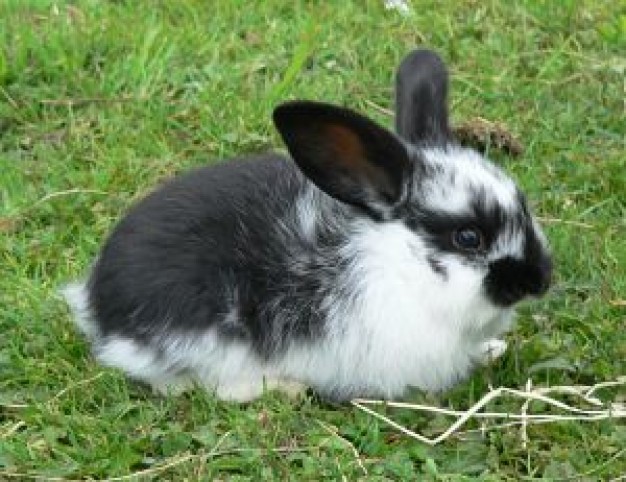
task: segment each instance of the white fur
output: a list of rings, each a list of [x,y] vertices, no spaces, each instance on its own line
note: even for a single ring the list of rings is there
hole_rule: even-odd
[[[293,344],[283,356],[269,363],[259,360],[250,346],[236,342],[226,342],[210,330],[200,336],[170,334],[158,343],[160,354],[131,340],[118,337],[99,340],[96,344],[96,357],[105,365],[121,368],[133,378],[149,382],[158,392],[171,393],[187,389],[195,383],[215,392],[220,399],[247,401],[262,395],[264,389],[279,389],[294,395],[305,383],[323,392],[344,396],[374,394],[391,398],[401,396],[410,385],[428,390],[441,390],[466,375],[474,364],[489,361],[487,353],[495,350],[499,356],[504,348],[496,338],[510,327],[512,311],[497,309],[487,302],[482,293],[482,273],[474,267],[465,266],[452,256],[441,261],[455,274],[446,281],[421,262],[428,253],[426,245],[401,223],[378,223],[359,221],[344,254],[358,260],[346,272],[342,281],[355,295],[338,303],[336,298],[326,300],[330,314],[327,337],[310,344]],[[66,294],[76,314],[88,314],[84,288],[75,284]],[[93,333],[93,329],[84,330],[91,318],[78,321],[85,332]]]
[[[293,342],[284,355],[267,362],[260,360],[248,344],[221,339],[213,330],[194,336],[172,332],[155,342],[155,349],[121,337],[100,338],[94,326],[84,285],[71,285],[63,290],[81,330],[95,341],[95,354],[103,364],[123,369],[132,377],[147,382],[160,392],[178,392],[197,384],[215,392],[220,399],[247,401],[262,395],[264,389],[279,389],[292,394],[307,384],[320,391],[344,397],[369,394],[391,398],[402,396],[410,386],[433,391],[444,389],[466,375],[475,363],[485,363],[505,352],[506,344],[498,339],[513,323],[512,309],[499,309],[489,302],[483,291],[484,268],[468,265],[452,254],[436,253],[401,222],[376,223],[365,219],[353,223],[350,241],[343,248],[344,258],[356,260],[342,276],[337,292],[352,293],[350,297],[329,297],[322,308],[329,313],[326,336],[314,342],[301,343]],[[472,150],[451,148],[447,151],[434,149],[425,151],[426,160],[449,174],[423,186],[423,200],[437,211],[461,212],[469,205],[473,188],[483,187],[492,202],[514,209],[517,199],[514,183]],[[294,216],[302,233],[313,240],[323,212],[319,189],[311,187],[294,203]],[[522,253],[523,240],[518,233],[511,233],[496,243],[497,255]],[[434,272],[425,262],[430,254],[437,254],[437,260],[449,274],[446,278]],[[235,310],[225,315],[227,321],[236,324],[239,313]]]
[[[445,149],[435,148],[420,150],[426,164],[440,171],[438,175],[430,177],[424,182],[416,184],[414,196],[421,199],[422,203],[433,211],[441,213],[460,214],[466,213],[478,190],[486,195],[485,203],[496,205],[515,213],[520,209],[516,185],[506,174],[474,150],[455,146],[449,146]],[[488,253],[488,261],[501,258],[506,255],[522,259],[524,249],[525,232],[509,229],[497,238]],[[547,247],[547,242],[535,220],[533,225],[543,244]]]
[[[490,339],[483,343],[483,363],[489,363],[501,357],[505,353],[507,348],[507,344],[504,340],[494,339]]]
[[[60,292],[70,307],[75,323],[80,331],[89,339],[94,339],[97,335],[97,329],[93,321],[93,317],[89,307],[87,290],[85,284],[76,282],[78,283],[71,283],[63,287]]]
[[[198,385],[216,394],[222,400],[245,402],[258,397],[266,390],[280,390],[293,397],[302,392],[304,388],[302,384],[279,377],[274,369],[259,362],[250,347],[236,342],[225,342],[210,330],[199,337],[170,335],[161,342],[158,355],[153,349],[129,339],[114,337],[102,341],[96,351],[96,357],[104,365],[121,368],[132,378],[149,383],[155,391],[164,394],[176,394]]]
[[[297,199],[295,205],[295,209],[296,219],[300,229],[306,238],[312,240],[315,238],[318,221],[318,215],[320,211],[317,199],[319,195],[318,189],[312,185],[309,185],[302,196]]]
[[[359,261],[346,274],[344,282],[350,286],[359,285],[359,291],[355,297],[333,307],[328,337],[313,346],[293,346],[281,364],[281,372],[328,392],[384,395],[390,398],[402,395],[409,386],[430,390],[439,390],[447,387],[468,373],[474,363],[485,361],[485,342],[501,335],[511,325],[511,311],[494,308],[482,294],[482,275],[474,268],[467,267],[451,258],[447,261],[454,273],[447,282],[420,262],[427,249],[417,237],[400,223],[373,224],[364,222],[360,231],[346,249],[360,252]]]
[[[420,150],[427,164],[442,171],[442,175],[434,176],[424,184],[416,187],[420,190],[416,194],[421,197],[428,206],[437,211],[457,214],[466,211],[472,200],[473,189],[484,187],[484,192],[490,197],[493,203],[512,210],[517,210],[517,196],[515,183],[499,169],[474,150],[461,147],[450,146],[446,149],[434,148]]]
[[[72,283],[61,290],[72,310],[75,321],[80,330],[94,342],[94,354],[98,361],[106,366],[122,369],[131,378],[148,383],[154,391],[163,394],[176,394],[192,388],[196,384],[215,393],[220,399],[241,402],[245,402],[258,397],[266,390],[279,390],[291,397],[297,397],[306,387],[294,380],[279,377],[276,369],[260,363],[249,346],[232,342],[227,344],[211,330],[200,336],[178,335],[173,333],[159,341],[157,349],[120,336],[99,337],[89,308],[86,286],[81,283]],[[231,312],[225,316],[232,319],[237,313]]]

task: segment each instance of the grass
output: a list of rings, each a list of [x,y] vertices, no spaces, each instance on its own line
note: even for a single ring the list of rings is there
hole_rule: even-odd
[[[525,155],[512,159],[492,149],[489,153],[519,181],[543,218],[556,256],[556,285],[547,299],[524,304],[506,356],[447,394],[414,399],[459,408],[467,407],[484,393],[488,383],[522,388],[530,376],[536,385],[594,383],[626,374],[626,159],[624,139],[624,77],[626,70],[626,7],[611,1],[414,1],[411,17],[385,10],[382,1],[294,1],[181,0],[177,2],[0,0],[0,393],[0,480],[112,478],[119,480],[251,480],[390,479],[411,480],[609,480],[626,474],[626,425],[611,420],[594,423],[567,422],[529,427],[527,447],[522,446],[518,429],[495,430],[428,448],[350,406],[327,406],[312,398],[294,404],[273,393],[248,406],[226,405],[201,392],[173,399],[157,398],[114,371],[103,369],[92,362],[85,344],[75,332],[56,288],[84,273],[105,235],[126,208],[163,178],[221,157],[266,149],[279,144],[269,120],[273,104],[287,98],[321,99],[350,105],[389,125],[391,120],[372,106],[390,107],[393,70],[402,56],[417,44],[441,51],[453,70],[451,101],[455,123],[477,116],[506,124],[525,144]],[[431,434],[443,425],[439,417],[392,412],[405,426]],[[624,393],[606,389],[601,396],[624,400]]]

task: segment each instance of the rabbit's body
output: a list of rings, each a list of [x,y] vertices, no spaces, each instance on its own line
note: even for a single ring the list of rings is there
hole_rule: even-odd
[[[91,338],[97,358],[106,365],[117,367],[161,391],[180,391],[195,383],[215,391],[220,398],[243,401],[255,398],[267,387],[292,391],[305,384],[336,400],[365,395],[393,398],[403,395],[409,386],[438,391],[465,376],[473,366],[501,353],[506,345],[498,339],[512,325],[512,305],[527,294],[540,294],[547,286],[549,263],[544,240],[516,186],[504,173],[473,151],[459,147],[451,141],[408,145],[351,112],[312,103],[297,103],[276,112],[275,119],[297,164],[277,155],[232,161],[193,171],[172,180],[141,202],[121,221],[102,250],[86,285],[71,285],[64,291],[84,332]],[[455,241],[465,226],[480,226],[481,250],[459,249]],[[313,139],[298,127],[312,123]],[[334,170],[335,157],[346,163]],[[392,167],[371,161],[378,156]],[[464,244],[473,233],[463,232]]]

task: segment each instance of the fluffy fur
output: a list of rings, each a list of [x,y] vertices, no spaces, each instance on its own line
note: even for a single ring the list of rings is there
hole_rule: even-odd
[[[349,110],[313,103],[290,103],[276,110],[275,119],[295,162],[273,155],[202,168],[172,180],[134,207],[112,232],[86,283],[67,286],[64,292],[79,326],[93,344],[95,356],[105,365],[117,367],[161,392],[179,392],[197,384],[228,400],[247,401],[274,387],[294,395],[306,385],[338,401],[357,396],[401,397],[409,387],[440,391],[466,376],[474,366],[502,354],[507,346],[500,338],[512,325],[514,304],[527,295],[541,295],[548,286],[551,266],[546,242],[513,181],[476,152],[456,146],[448,133],[445,100],[447,77],[437,56],[427,51],[416,51],[400,66],[398,99],[403,100],[397,131],[402,140]],[[476,250],[462,250],[454,241],[454,233],[469,226],[478,226],[483,244]]]

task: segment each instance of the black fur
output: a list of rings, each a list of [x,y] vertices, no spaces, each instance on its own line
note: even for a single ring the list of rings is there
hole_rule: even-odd
[[[106,243],[92,273],[89,285],[91,303],[102,335],[118,334],[153,344],[161,337],[176,333],[199,333],[215,325],[225,339],[249,340],[261,357],[268,357],[284,347],[287,339],[312,339],[321,335],[324,329],[321,300],[332,291],[342,264],[336,254],[344,239],[336,233],[319,232],[316,240],[307,239],[294,229],[279,230],[276,220],[284,218],[304,186],[304,180],[294,164],[274,155],[251,160],[236,160],[192,171],[169,182],[135,206],[115,229]],[[234,309],[237,317],[227,316]]]
[[[329,195],[346,203],[360,207],[380,218],[381,211],[401,201],[406,191],[406,181],[410,176],[411,165],[406,148],[392,133],[363,116],[347,109],[323,103],[307,101],[286,102],[275,109],[273,119],[293,159],[308,178]]]
[[[501,306],[511,306],[527,296],[540,296],[546,293],[550,285],[552,276],[552,260],[537,238],[534,231],[530,226],[526,226],[525,234],[524,254],[522,260],[508,257],[492,262],[489,266],[489,271],[485,281],[485,285],[487,293],[495,304]]]
[[[440,57],[434,52],[427,50],[415,50],[404,58],[397,72],[396,79],[396,132],[411,144],[418,145],[444,145],[451,137],[448,121],[447,102],[448,75],[446,67]]]
[[[446,262],[453,255],[485,277],[484,291],[496,305],[509,306],[525,296],[543,294],[550,282],[551,262],[542,241],[538,238],[521,193],[518,206],[502,208],[490,193],[476,187],[467,198],[475,200],[456,214],[444,213],[427,203],[428,187],[468,189],[468,179],[455,179],[455,159],[430,154],[421,147],[437,147],[453,156],[446,102],[448,74],[440,58],[430,51],[416,51],[406,57],[397,74],[397,136],[349,109],[313,102],[290,102],[276,108],[273,119],[294,161],[272,154],[255,158],[234,160],[195,170],[171,180],[132,208],[114,229],[95,264],[88,282],[89,306],[96,329],[81,325],[102,351],[102,360],[136,374],[124,344],[112,344],[108,355],[107,336],[145,343],[155,355],[155,374],[140,367],[139,376],[157,388],[186,371],[190,378],[225,388],[224,398],[253,397],[221,374],[204,375],[202,348],[211,351],[210,343],[191,343],[191,354],[184,354],[187,342],[203,335],[223,346],[231,372],[229,344],[241,342],[232,353],[237,357],[242,346],[254,372],[266,364],[248,357],[249,351],[264,362],[304,347],[299,363],[323,372],[318,379],[306,369],[275,367],[279,373],[269,375],[302,381],[327,394],[343,399],[363,394],[387,396],[403,393],[402,383],[363,379],[366,386],[358,387],[360,356],[333,358],[331,363],[310,364],[316,341],[324,341],[328,323],[333,323],[329,342],[334,354],[342,341],[350,351],[356,346],[349,336],[363,336],[362,352],[376,357],[397,334],[377,345],[378,328],[350,331],[340,322],[361,323],[364,293],[377,275],[383,284],[394,274],[395,260],[390,261],[391,270],[379,269],[385,260],[362,243],[389,242],[386,253],[394,249],[395,225],[379,239],[377,222],[404,221],[426,245],[426,254],[417,244],[407,243],[418,258],[410,269],[432,270],[445,281],[456,274]],[[524,235],[523,253],[494,260],[493,244],[501,237]],[[472,252],[460,250],[453,241],[455,231],[465,228],[480,229],[485,245]],[[464,348],[470,360],[481,346],[450,344],[450,351]],[[450,314],[432,309],[432,323],[450,320]],[[459,320],[459,326],[480,322],[481,313]],[[424,382],[430,390],[442,388],[450,381],[442,375],[440,383]],[[448,378],[459,377],[467,367],[452,368]],[[86,315],[82,295],[75,307],[79,315]],[[421,296],[418,281],[408,296]],[[374,304],[376,316],[382,320],[387,315]],[[251,391],[259,380],[243,380]],[[364,358],[367,369],[378,360]],[[392,318],[394,306],[382,306]],[[351,369],[357,375],[354,383],[349,378]],[[470,293],[478,300],[485,293]],[[396,326],[405,327],[411,316]],[[67,297],[72,300],[75,294],[73,287]],[[433,362],[426,356],[426,370]]]
[[[427,256],[427,260],[432,270],[439,275],[445,280],[449,279],[448,278],[448,271],[444,265],[441,262],[435,255]]]
[[[420,209],[419,205],[408,206],[404,218],[406,225],[421,235],[425,235],[433,247],[434,252],[455,253],[471,264],[484,265],[490,250],[496,239],[504,233],[521,233],[524,240],[524,250],[520,260],[509,256],[487,264],[488,274],[484,281],[487,294],[496,305],[505,307],[513,305],[529,295],[538,296],[544,295],[550,285],[552,273],[552,264],[551,257],[536,235],[524,196],[518,193],[518,213],[505,212],[500,205],[488,202],[485,192],[476,191],[473,197],[474,201],[465,213],[455,214],[436,212]],[[482,250],[475,252],[460,251],[453,243],[454,232],[465,227],[478,228],[484,236],[485,244]],[[441,262],[433,254],[427,259],[432,270],[443,275]]]
[[[485,242],[484,249],[474,253],[463,253],[469,258],[479,258],[488,252],[493,242],[507,226],[513,229],[518,229],[523,220],[517,216],[513,216],[509,213],[505,213],[499,204],[488,202],[486,194],[481,191],[476,191],[472,197],[473,201],[465,212],[452,214],[434,211],[422,208],[419,204],[408,206],[405,221],[408,227],[426,236],[437,252],[446,252],[459,253],[458,249],[453,242],[453,236],[456,230],[471,227],[478,228],[484,236]]]
[[[427,170],[417,149],[407,149],[394,135],[365,118],[347,109],[311,102],[290,102],[276,109],[273,118],[296,163],[274,154],[247,160],[235,160],[190,172],[169,182],[135,206],[116,227],[104,247],[89,280],[90,304],[102,336],[117,334],[154,345],[172,334],[195,334],[214,326],[224,339],[249,341],[260,357],[267,358],[286,348],[288,341],[317,339],[324,335],[324,300],[355,294],[342,292],[338,279],[352,261],[339,254],[349,235],[335,226],[347,226],[364,211],[382,221],[381,210],[401,220],[432,244],[434,255],[427,258],[431,269],[445,278],[449,275],[435,253],[456,253],[469,263],[484,265],[492,242],[505,230],[525,232],[524,259],[505,258],[491,263],[485,283],[487,294],[498,305],[509,306],[527,295],[541,295],[550,283],[551,259],[536,236],[521,194],[519,215],[506,212],[496,203],[488,201],[486,193],[477,191],[466,212],[453,215],[425,210],[411,196],[410,182],[420,182],[420,176],[438,176],[444,173]],[[397,74],[398,133],[411,143],[446,145],[449,134],[446,105],[447,73],[438,55],[418,50],[406,58]],[[316,221],[315,233],[304,233],[294,218],[293,203],[312,187],[302,172],[324,191],[343,203],[332,200],[317,213],[329,219]],[[454,230],[476,226],[485,236],[484,251],[462,254],[453,244]]]

